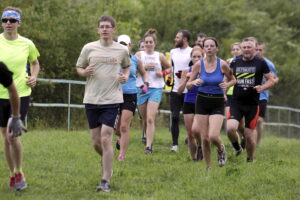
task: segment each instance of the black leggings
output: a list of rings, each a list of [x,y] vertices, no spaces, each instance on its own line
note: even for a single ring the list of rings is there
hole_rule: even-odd
[[[179,126],[180,112],[182,109],[184,101],[184,94],[179,95],[175,92],[171,92],[170,95],[171,112],[172,116],[171,130],[173,145],[178,145],[179,131]]]

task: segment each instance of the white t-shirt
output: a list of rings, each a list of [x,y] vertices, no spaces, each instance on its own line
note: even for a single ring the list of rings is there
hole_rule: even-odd
[[[172,49],[170,53],[171,61],[172,63],[173,61],[173,69],[174,81],[174,85],[172,90],[173,92],[177,92],[180,82],[181,78],[180,80],[175,74],[179,72],[177,71],[182,71],[187,67],[188,67],[191,60],[190,56],[192,49],[191,47],[188,47],[184,49],[178,48]],[[186,88],[184,92],[185,94],[186,92]]]

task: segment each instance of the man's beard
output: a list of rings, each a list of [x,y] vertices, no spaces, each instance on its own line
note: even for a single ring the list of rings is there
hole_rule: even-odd
[[[175,45],[176,48],[180,48],[183,47],[183,41],[179,41],[181,42],[176,42]]]

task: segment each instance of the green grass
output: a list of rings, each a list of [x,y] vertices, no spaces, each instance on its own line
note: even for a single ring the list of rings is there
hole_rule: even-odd
[[[62,130],[35,130],[24,134],[22,138],[24,150],[24,169],[29,187],[25,190],[20,192],[7,190],[7,184],[9,175],[4,157],[2,141],[0,145],[0,199],[10,200],[15,199],[29,200],[60,199],[64,200],[75,199],[158,199],[166,200],[171,199],[194,199],[217,200],[221,199],[240,200],[246,199],[277,200],[293,200],[300,199],[300,140],[279,138],[268,136],[264,137],[256,153],[255,163],[245,163],[246,157],[244,152],[240,157],[235,157],[227,139],[223,134],[223,139],[227,148],[228,162],[223,168],[217,167],[215,147],[213,151],[213,162],[211,171],[207,171],[203,162],[193,163],[187,152],[187,147],[184,143],[184,131],[181,132],[179,154],[169,152],[171,141],[170,133],[166,130],[158,130],[155,138],[154,151],[153,155],[147,156],[143,153],[144,146],[140,141],[140,130],[131,130],[131,141],[125,163],[119,163],[116,158],[119,152],[115,151],[114,174],[111,180],[112,191],[108,193],[94,192],[102,173],[99,164],[99,158],[91,146],[91,139],[88,131],[69,132]]]

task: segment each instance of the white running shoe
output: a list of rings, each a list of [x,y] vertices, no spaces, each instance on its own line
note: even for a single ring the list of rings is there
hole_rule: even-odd
[[[170,151],[175,152],[177,153],[178,151],[178,145],[173,145],[171,149],[170,150]]]
[[[223,149],[222,151],[218,151],[218,163],[220,167],[224,166],[227,160],[225,147],[222,143]]]

